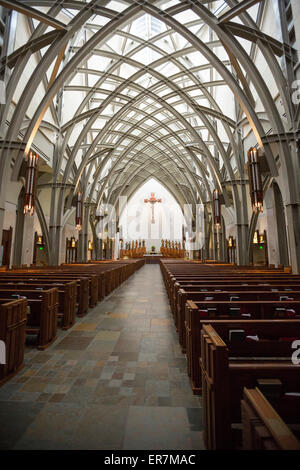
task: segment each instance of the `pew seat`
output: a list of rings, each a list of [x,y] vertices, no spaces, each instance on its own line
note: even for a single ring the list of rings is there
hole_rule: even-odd
[[[25,332],[27,316],[27,300],[25,299],[14,300],[7,298],[0,298],[0,340],[4,342],[5,351],[5,364],[0,364],[0,386],[24,367]]]
[[[26,329],[26,334],[35,335],[37,336],[37,348],[43,350],[52,344],[57,338],[57,325],[58,303],[58,290],[54,288],[40,291],[36,290],[23,290],[18,289],[17,292],[8,290],[0,291],[0,299],[15,296],[13,295],[26,297],[28,306],[30,307],[30,313],[27,314]]]
[[[289,425],[284,422],[285,413],[279,415],[276,410],[263,394],[257,387],[254,389],[248,389],[245,386],[241,403],[242,431],[243,449],[246,450],[300,450],[300,442],[293,432],[294,429],[299,434],[300,427],[299,423]]]
[[[225,342],[215,329],[212,324],[203,324],[201,331],[201,350],[200,365],[202,373],[202,387],[204,434],[205,445],[208,450],[223,449],[234,449],[238,442],[236,431],[236,425],[241,423],[241,402],[244,387],[255,388],[261,380],[276,380],[282,383],[281,394],[294,393],[300,393],[300,380],[299,367],[291,362],[291,353],[292,349],[287,347],[285,357],[279,357],[282,353],[282,342],[273,340],[271,351],[268,346],[264,349],[261,345],[257,348],[258,343],[254,342],[250,352],[247,345],[244,349],[245,342],[240,343],[238,355],[236,349],[231,350],[231,344]],[[280,324],[281,335],[290,335],[291,324],[287,321]],[[270,322],[266,331],[271,327],[272,323]]]

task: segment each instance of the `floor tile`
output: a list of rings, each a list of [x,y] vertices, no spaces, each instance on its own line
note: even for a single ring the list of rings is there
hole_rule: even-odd
[[[201,399],[193,394],[188,380],[186,358],[181,352],[159,266],[147,264],[107,298],[92,309],[68,331],[58,330],[58,340],[45,351],[37,351],[34,345],[26,347],[25,368],[0,388],[0,449],[104,449],[108,450],[137,449],[195,449],[203,449],[203,432]]]

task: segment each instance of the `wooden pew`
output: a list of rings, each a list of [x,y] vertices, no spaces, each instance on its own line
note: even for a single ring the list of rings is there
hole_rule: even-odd
[[[58,273],[54,275],[51,273],[47,274],[46,272],[35,272],[34,270],[31,272],[23,271],[11,271],[8,273],[6,273],[6,279],[19,277],[21,282],[22,279],[30,281],[44,282],[49,283],[65,282],[69,282],[76,281],[77,287],[77,313],[79,317],[84,316],[88,312],[89,306],[89,281],[88,277],[82,277],[68,273],[64,274]],[[1,281],[1,273],[0,275],[0,283]]]
[[[88,307],[93,308],[97,304],[98,300],[98,280],[96,275],[79,272],[75,270],[71,272],[65,271],[58,271],[49,271],[46,275],[43,273],[38,273],[38,276],[45,276],[50,279],[55,280],[65,279],[68,280],[76,280],[78,287],[77,295],[78,303],[78,316],[84,316],[88,311]]]
[[[230,278],[232,277],[220,278],[221,277],[202,279],[174,279],[169,287],[169,300],[173,311],[176,304],[176,296],[178,289],[193,286],[198,290],[204,289],[211,290],[232,290],[232,285],[240,285],[245,287],[257,286],[270,286],[270,289],[277,285],[287,288],[295,284],[300,284],[300,277],[293,275],[285,275],[285,277],[277,279],[271,278],[252,277],[242,278],[238,277]]]
[[[248,284],[236,281],[230,285],[226,284],[218,284],[217,286],[214,284],[199,284],[191,282],[192,283],[183,283],[175,282],[173,289],[173,297],[170,303],[174,319],[176,319],[177,311],[179,304],[179,295],[182,295],[182,291],[189,292],[196,292],[203,293],[207,295],[214,295],[214,293],[221,292],[227,293],[240,291],[241,292],[266,291],[276,292],[277,291],[291,291],[300,290],[300,278],[297,282],[294,278],[292,283],[288,278],[286,281],[279,283],[262,283],[260,282]],[[186,298],[181,300],[185,303],[189,299],[188,295]]]
[[[144,264],[144,260],[138,259],[137,260],[115,261],[94,261],[87,263],[78,263],[70,265],[63,265],[63,270],[78,269],[88,273],[93,273],[100,276],[102,286],[104,282],[103,291],[99,285],[100,300],[105,296],[103,295],[108,295],[123,282],[127,279],[138,269]]]
[[[5,343],[6,353],[6,364],[0,364],[0,385],[10,378],[16,373],[23,368],[24,364],[25,333],[27,313],[27,299],[14,300],[6,298],[2,298],[0,301],[0,340]]]
[[[258,388],[253,389],[249,389],[245,387],[241,404],[243,443],[243,450],[300,450],[300,442],[289,427]]]
[[[41,291],[33,290],[8,290],[8,289],[0,291],[0,298],[7,298],[10,296],[15,295],[26,296],[28,305],[30,308],[30,314],[27,315],[26,334],[37,335],[37,349],[44,350],[56,340],[57,326],[58,300],[58,292],[56,288],[52,288],[50,289]]]
[[[250,318],[246,317],[247,312],[251,311],[251,320],[266,319],[286,319],[284,310],[276,311],[276,308],[283,309],[293,309],[296,313],[296,318],[300,318],[300,301],[245,301],[241,302],[237,301],[229,302],[216,301],[198,302],[188,301],[186,305],[186,319],[185,323],[186,335],[187,368],[193,391],[196,394],[201,393],[201,371],[199,365],[199,358],[201,354],[201,345],[200,341],[201,331],[201,320],[224,320],[228,321],[235,318],[240,321],[249,320]],[[240,307],[245,313],[230,315],[230,308]],[[205,310],[210,307],[217,307],[219,310],[211,312]]]
[[[127,279],[138,269],[143,266],[145,260],[139,259],[136,260],[100,261],[92,261],[88,263],[78,263],[70,265],[62,265],[63,270],[78,270],[78,272],[92,273],[100,276],[102,281],[100,282],[105,284],[103,293],[99,287],[99,292],[102,292],[101,299],[104,295],[108,295],[123,282]]]
[[[212,324],[203,324],[201,332],[201,353],[200,364],[202,372],[202,387],[204,431],[203,436],[207,450],[222,449],[231,449],[235,447],[235,430],[241,422],[241,400],[244,387],[251,388],[255,387],[260,380],[267,380],[276,379],[283,384],[284,392],[300,392],[300,380],[299,367],[291,362],[291,348],[292,338],[288,341],[268,340],[249,343],[241,341],[238,347],[238,357],[236,344],[232,353],[230,344],[226,344],[222,337],[216,331]],[[280,330],[282,335],[289,336],[291,327],[291,320],[281,323]],[[274,322],[270,321],[267,327],[268,333]],[[294,325],[293,336],[296,333]],[[286,355],[281,356],[286,349]]]
[[[138,269],[143,266],[145,260],[131,260],[121,262],[110,262],[100,266],[84,264],[77,266],[64,268],[27,268],[11,270],[1,270],[0,275],[0,339],[5,342],[8,359],[8,363],[0,366],[0,384],[23,367],[25,335],[37,335],[37,348],[43,350],[56,340],[58,307],[62,317],[62,327],[66,329],[73,325],[75,320],[76,289],[78,293],[78,315],[87,313],[89,306],[94,307],[98,300],[103,298],[105,293],[109,293],[127,279]],[[9,298],[10,294],[27,297],[18,299]],[[31,312],[26,312],[29,307]]]
[[[184,289],[179,289],[177,293],[177,305],[174,314],[174,320],[176,328],[178,332],[179,342],[184,353],[186,352],[185,308],[188,300],[195,302],[204,302],[208,299],[227,301],[226,302],[240,299],[240,301],[250,301],[248,300],[259,301],[272,300],[277,301],[281,299],[288,298],[295,300],[300,300],[300,285],[293,286],[298,290],[280,291],[270,291],[268,286],[253,286],[249,289],[244,286],[244,290],[236,290],[216,292],[217,291],[195,291],[188,288]],[[242,289],[238,285],[235,289]]]
[[[63,330],[66,330],[75,324],[76,318],[76,308],[77,288],[76,281],[52,281],[42,280],[38,281],[34,280],[29,280],[21,277],[17,277],[5,279],[0,276],[0,289],[15,289],[18,295],[18,289],[27,290],[33,290],[49,289],[53,287],[57,288],[59,296],[58,318],[61,319],[61,326]]]

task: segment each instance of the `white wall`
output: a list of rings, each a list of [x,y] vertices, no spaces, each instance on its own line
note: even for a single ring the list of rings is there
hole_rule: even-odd
[[[128,232],[128,236],[126,238],[126,210],[121,214],[119,226],[122,227],[122,235],[124,242],[134,240],[145,239],[148,252],[153,244],[156,248],[157,253],[160,249],[161,243],[161,239],[182,240],[182,225],[183,219],[180,207],[168,190],[155,180],[151,179],[142,186],[128,202],[127,212],[128,216],[127,220]],[[155,224],[150,223],[152,215],[150,204],[145,204],[143,200],[149,198],[151,192],[155,192],[155,198],[162,198],[162,203],[156,203],[154,209]]]

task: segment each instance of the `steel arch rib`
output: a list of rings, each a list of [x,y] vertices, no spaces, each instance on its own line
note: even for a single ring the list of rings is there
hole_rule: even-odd
[[[142,7],[145,8],[145,5]],[[174,21],[173,18],[172,21]],[[176,29],[175,27],[174,29]],[[104,28],[105,28],[105,27],[104,26]],[[92,37],[92,39],[93,39],[93,38]]]
[[[147,4],[148,5],[146,1],[146,6],[148,9],[148,7]],[[151,6],[152,8],[152,5]]]

